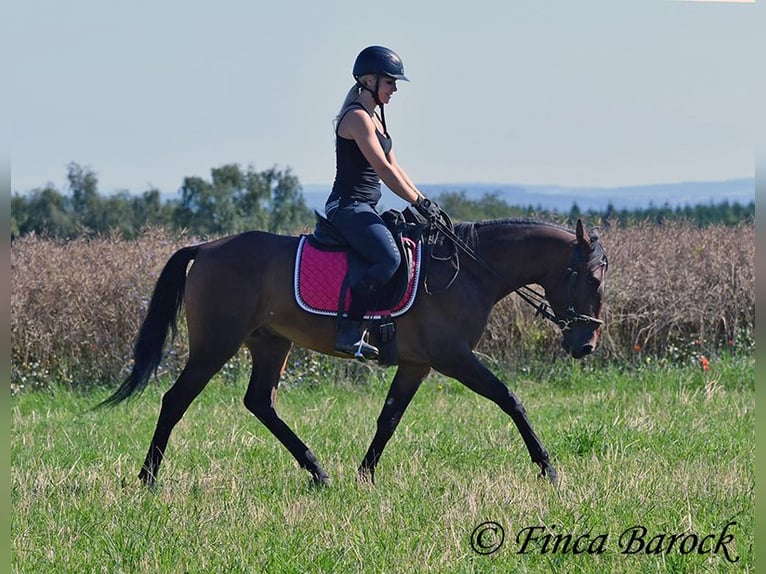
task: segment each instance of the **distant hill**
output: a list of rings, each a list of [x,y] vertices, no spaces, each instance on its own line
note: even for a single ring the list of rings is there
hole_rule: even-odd
[[[531,206],[561,212],[568,212],[574,203],[582,210],[605,210],[610,203],[617,209],[634,209],[663,206],[667,203],[670,207],[718,204],[725,201],[745,205],[755,200],[755,178],[743,178],[723,181],[703,182],[686,182],[614,187],[571,187],[556,185],[540,185],[473,183],[425,184],[419,185],[419,189],[427,195],[435,198],[442,192],[463,192],[468,199],[479,199],[488,194],[494,193],[510,205],[525,207]],[[332,185],[303,185],[303,194],[309,208],[322,208]],[[381,207],[399,207],[403,202],[390,193],[384,193]]]

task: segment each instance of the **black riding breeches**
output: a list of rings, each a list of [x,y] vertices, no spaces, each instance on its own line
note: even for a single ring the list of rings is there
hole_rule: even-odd
[[[400,264],[401,257],[393,236],[374,207],[365,203],[357,201],[345,204],[341,201],[337,208],[329,205],[326,214],[328,218],[351,246],[369,263],[369,267],[360,282],[376,289],[384,285],[392,278]]]

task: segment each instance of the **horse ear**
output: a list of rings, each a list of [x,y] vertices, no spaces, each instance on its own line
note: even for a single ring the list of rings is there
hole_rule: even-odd
[[[585,244],[585,245],[589,244],[589,238],[585,234],[583,225],[582,220],[578,218],[576,225],[576,236],[578,244],[582,245]]]

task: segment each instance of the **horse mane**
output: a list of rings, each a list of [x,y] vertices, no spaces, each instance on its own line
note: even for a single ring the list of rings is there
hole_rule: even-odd
[[[575,231],[568,227],[553,222],[531,218],[504,218],[498,219],[481,220],[457,223],[454,227],[454,231],[457,237],[478,253],[479,249],[478,235],[480,229],[489,231],[488,241],[492,241],[497,234],[507,231],[509,227],[545,227],[574,235]],[[590,240],[593,248],[588,261],[588,265],[596,265],[606,261],[606,254],[599,240],[598,228],[593,228],[589,233]]]
[[[465,243],[474,249],[478,247],[478,233],[480,229],[489,231],[489,241],[498,233],[506,232],[509,227],[531,227],[543,226],[573,234],[576,233],[571,229],[552,222],[530,218],[505,218],[501,219],[480,220],[469,222],[462,222],[455,225],[455,234]]]

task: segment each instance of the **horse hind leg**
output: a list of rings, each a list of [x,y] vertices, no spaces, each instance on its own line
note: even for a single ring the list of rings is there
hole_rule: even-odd
[[[163,395],[161,409],[153,436],[143,465],[138,478],[149,487],[154,487],[171,432],[181,419],[193,401],[202,391],[210,380],[236,352],[238,344],[232,343],[224,346],[208,347],[202,352],[190,352],[190,356],[181,374],[171,388]]]
[[[276,409],[277,388],[292,346],[292,342],[275,334],[261,333],[248,339],[246,343],[252,357],[253,363],[251,378],[243,403],[285,447],[293,456],[301,467],[309,471],[314,485],[328,485],[330,481],[328,475],[318,462],[315,456],[306,445],[278,415]]]
[[[374,483],[374,476],[375,468],[386,445],[392,436],[402,417],[404,412],[414,396],[424,378],[431,368],[427,365],[400,365],[395,375],[378,419],[376,433],[358,470],[358,475],[361,480]]]

